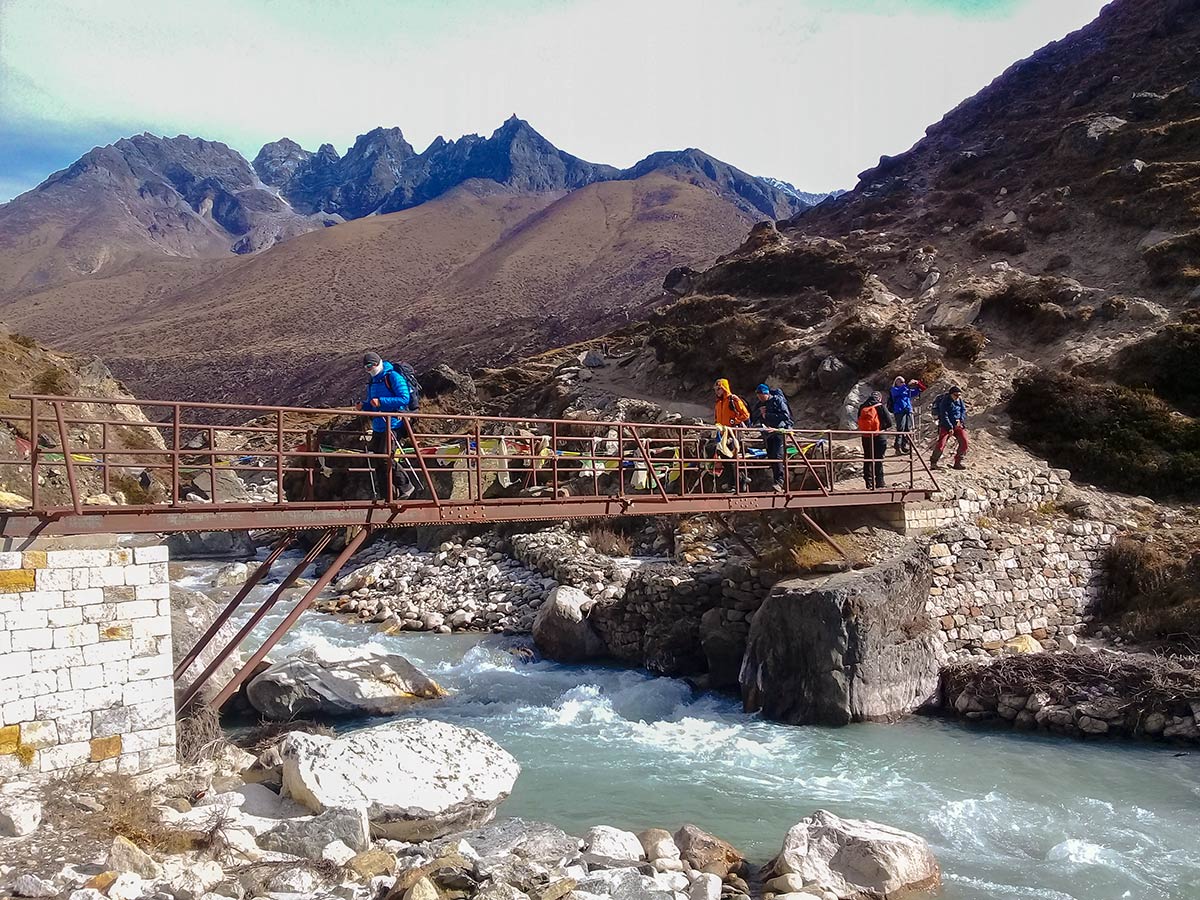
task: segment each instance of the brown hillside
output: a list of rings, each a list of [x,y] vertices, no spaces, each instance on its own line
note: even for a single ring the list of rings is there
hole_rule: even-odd
[[[423,366],[442,361],[469,366],[496,363],[605,330],[647,311],[661,296],[661,276],[675,265],[703,263],[743,234],[750,221],[743,212],[706,190],[657,171],[636,180],[594,184],[568,194],[518,193],[489,182],[468,182],[438,200],[398,213],[362,219],[295,238],[255,257],[221,261],[133,262],[109,277],[74,282],[9,302],[3,313],[17,326],[66,348],[100,354],[143,395],[176,395],[204,399],[345,402],[359,380],[353,357],[365,347],[377,347]]]

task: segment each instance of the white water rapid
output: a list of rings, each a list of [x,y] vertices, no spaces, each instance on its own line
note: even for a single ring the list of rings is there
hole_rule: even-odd
[[[981,730],[919,718],[893,725],[857,725],[839,729],[780,726],[743,713],[734,698],[694,693],[685,682],[616,668],[523,662],[505,650],[511,639],[468,635],[382,635],[371,627],[308,612],[274,656],[323,640],[338,646],[378,645],[403,654],[451,691],[449,698],[424,704],[412,713],[484,730],[519,759],[523,769],[515,790],[499,812],[552,822],[576,834],[594,823],[636,829],[694,823],[732,842],[760,864],[774,854],[791,824],[818,808],[883,822],[918,833],[931,842],[944,870],[944,900],[1195,900],[1200,897],[1200,756],[1149,743],[1086,742]],[[195,589],[216,566],[193,566],[194,576],[181,582]],[[263,627],[273,627],[286,611],[277,611]]]

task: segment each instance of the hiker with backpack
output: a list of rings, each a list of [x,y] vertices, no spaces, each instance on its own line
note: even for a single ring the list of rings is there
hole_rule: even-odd
[[[857,425],[859,431],[864,434],[861,438],[864,458],[863,473],[866,489],[871,490],[885,487],[884,466],[883,460],[887,450],[887,437],[883,432],[893,429],[893,421],[885,406],[882,394],[876,390],[859,406]]]
[[[751,411],[750,424],[764,427],[763,438],[768,458],[774,461],[772,465],[773,479],[773,490],[782,492],[785,488],[785,436],[783,432],[793,428],[793,421],[788,402],[782,391],[778,389],[772,389],[764,383],[756,387],[756,400]]]
[[[912,403],[927,387],[917,379],[908,380],[907,384],[902,376],[896,376],[889,394],[888,409],[895,417],[895,428],[897,432],[894,443],[894,448],[897,454],[912,452],[913,444],[910,435],[914,427],[914,412]]]
[[[968,449],[968,441],[965,429],[965,405],[960,387],[955,385],[946,393],[939,396],[934,403],[934,413],[937,418],[939,432],[937,441],[930,460],[930,469],[936,469],[950,435],[955,437],[957,443],[953,468],[958,469],[966,469],[962,461]]]
[[[365,411],[377,410],[387,413],[399,413],[415,411],[419,403],[419,385],[410,367],[402,363],[399,367],[382,359],[378,353],[372,351],[364,354],[361,364],[369,377],[366,398],[361,407]],[[381,457],[371,460],[375,475],[372,481],[372,491],[376,500],[385,498],[387,479],[392,478],[396,499],[410,498],[417,488],[405,468],[394,459],[388,459],[390,433],[392,453],[412,436],[408,424],[402,416],[389,415],[371,418],[372,435],[368,451]]]
[[[730,382],[722,377],[715,382],[714,389],[716,395],[715,406],[715,421],[719,427],[717,435],[707,442],[705,449],[706,457],[719,460],[736,458],[740,451],[740,443],[735,433],[736,429],[745,425],[750,420],[750,412],[745,402],[731,391]],[[738,480],[738,486],[743,492],[749,488],[748,474],[743,469]],[[723,473],[723,466],[719,461],[714,470],[716,477],[720,478]]]

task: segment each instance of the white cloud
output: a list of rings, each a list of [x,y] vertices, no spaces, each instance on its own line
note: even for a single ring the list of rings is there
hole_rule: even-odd
[[[0,120],[40,121],[59,126],[135,122],[156,133],[183,132],[225,141],[252,156],[263,142],[287,135],[310,147],[327,140],[344,150],[356,135],[377,125],[399,125],[419,150],[437,134],[487,133],[515,111],[563,149],[596,161],[626,166],[653,150],[697,146],[754,173],[775,175],[812,190],[852,185],[856,172],[918,140],[926,127],[1017,59],[1093,19],[1102,0],[1021,0],[989,17],[959,16],[944,12],[865,13],[849,0],[835,10],[819,0],[539,0],[515,2],[353,3],[144,0],[10,0],[0,4],[0,60],[8,74],[0,88]]]

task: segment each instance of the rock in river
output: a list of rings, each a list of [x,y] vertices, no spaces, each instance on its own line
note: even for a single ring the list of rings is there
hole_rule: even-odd
[[[936,888],[940,882],[940,868],[927,843],[917,835],[873,822],[840,818],[824,810],[819,810],[794,826],[788,833],[774,867],[776,875],[800,875],[808,885],[815,884],[841,898],[876,897],[898,897],[908,893]]]
[[[915,709],[936,693],[938,682],[937,644],[926,604],[932,582],[931,564],[927,554],[916,548],[871,568],[834,575],[824,579],[786,581],[776,585],[753,619],[740,678],[745,710],[763,712],[767,717],[792,724],[843,725],[853,721],[882,719]]]
[[[326,646],[307,648],[283,662],[274,665],[252,680],[247,689],[247,697],[254,708],[269,720],[284,721],[309,717],[394,715],[421,700],[442,697],[445,693],[437,683],[399,655],[367,652],[357,648],[340,649]]]
[[[559,586],[552,591],[538,611],[532,627],[535,644],[546,657],[561,662],[579,662],[605,654],[605,645],[585,615],[591,599],[579,587]]]
[[[500,802],[509,795],[521,768],[515,759],[483,733],[446,723],[409,718],[334,738],[298,733],[290,734],[281,745],[284,793],[314,811],[365,806],[374,834],[401,841],[424,841],[489,822]]]

